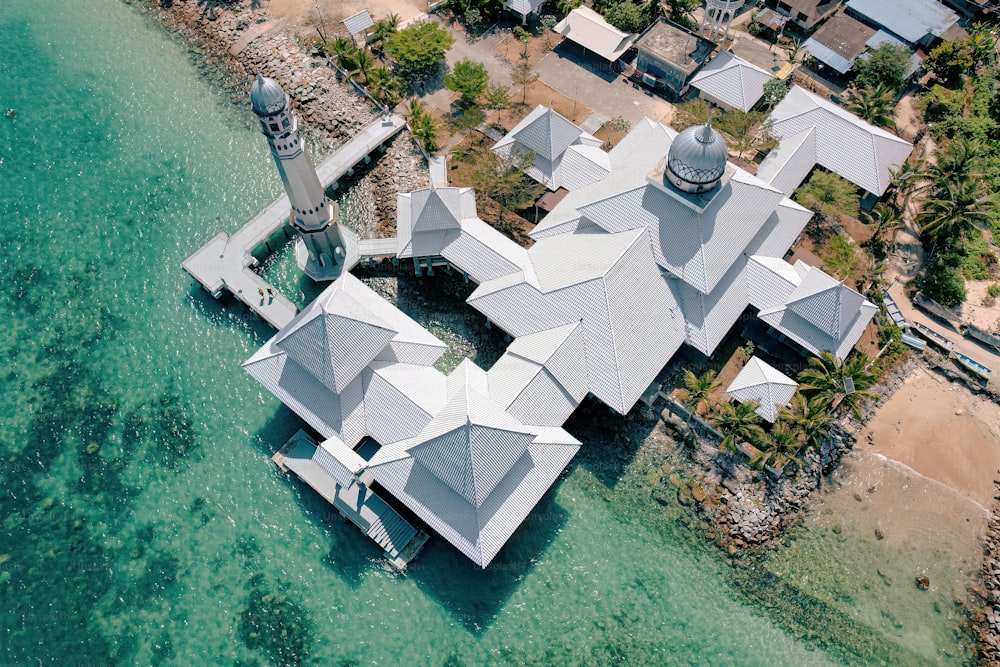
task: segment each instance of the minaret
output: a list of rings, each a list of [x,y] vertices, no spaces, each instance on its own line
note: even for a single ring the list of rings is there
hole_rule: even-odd
[[[728,41],[730,37],[729,29],[737,11],[744,5],[744,0],[707,0],[699,35],[714,40],[723,40]]]
[[[292,208],[291,221],[299,236],[295,247],[297,263],[310,278],[317,281],[334,280],[358,262],[357,237],[337,222],[338,212],[337,204],[328,198],[297,131],[297,119],[290,109],[288,97],[276,80],[259,75],[250,92],[252,108],[260,121],[262,132],[266,137]]]

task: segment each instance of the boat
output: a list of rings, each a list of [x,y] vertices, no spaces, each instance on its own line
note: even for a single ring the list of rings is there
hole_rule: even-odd
[[[957,323],[961,323],[961,317],[954,311],[925,296],[921,292],[917,292],[913,297],[913,303],[930,314],[943,320],[950,322]]]
[[[919,351],[923,351],[926,347],[927,344],[925,340],[906,333],[902,333],[901,342]]]
[[[965,368],[975,375],[988,382],[992,374],[992,370],[968,356],[955,351],[954,355],[957,361]]]
[[[927,326],[919,322],[913,322],[912,327],[918,334],[929,342],[949,353],[953,352],[955,343],[942,334]]]
[[[895,324],[897,326],[905,331],[909,329],[909,324],[903,315],[896,302],[887,290],[882,288],[883,299],[883,303],[887,311],[889,316]]]
[[[962,327],[962,334],[986,344],[1000,351],[1000,334],[982,329],[971,324],[967,324]]]

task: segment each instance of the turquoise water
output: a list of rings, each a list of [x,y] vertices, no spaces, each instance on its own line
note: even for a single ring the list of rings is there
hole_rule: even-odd
[[[648,428],[599,415],[570,423],[589,446],[486,572],[435,538],[405,578],[388,571],[375,547],[301,484],[279,476],[268,457],[300,423],[245,375],[239,365],[270,333],[235,304],[208,299],[180,269],[181,259],[221,229],[233,231],[279,192],[280,185],[252,118],[204,80],[186,49],[118,0],[5,0],[0,5],[0,107],[18,110],[16,121],[0,117],[0,269],[5,280],[0,300],[8,317],[0,335],[5,390],[0,398],[0,443],[3,459],[0,511],[0,664],[510,664],[758,665],[939,664],[943,645],[918,653],[808,592],[800,572],[789,582],[763,568],[732,566],[698,538],[700,530],[664,486],[658,458],[635,451]]]

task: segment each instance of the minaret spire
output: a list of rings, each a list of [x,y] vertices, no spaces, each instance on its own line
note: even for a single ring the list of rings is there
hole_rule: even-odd
[[[337,204],[328,198],[297,131],[297,118],[291,110],[288,96],[275,80],[263,76],[259,71],[250,93],[252,109],[259,119],[263,133],[267,139],[291,206],[291,224],[300,235],[296,243],[296,257],[298,265],[313,279],[319,281],[337,279],[345,269],[349,270],[358,260],[356,236],[337,222],[338,210]]]

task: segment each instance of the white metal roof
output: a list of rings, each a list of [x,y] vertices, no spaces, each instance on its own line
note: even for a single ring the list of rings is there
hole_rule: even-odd
[[[518,151],[533,151],[534,161],[527,171],[528,175],[552,190],[564,187],[569,190],[585,186],[603,178],[611,171],[610,158],[600,147],[602,142],[584,131],[550,108],[539,105],[493,146],[492,150],[498,154],[507,157]]]
[[[350,35],[361,33],[374,26],[374,22],[367,10],[363,10],[342,20]]]
[[[888,186],[892,177],[892,170],[904,162],[912,150],[912,144],[887,131],[869,124],[842,108],[795,85],[769,116],[773,134],[783,140],[815,127],[815,163],[838,174],[861,188],[880,196]]]
[[[960,19],[956,12],[935,0],[849,0],[846,5],[847,10],[863,17],[897,35],[910,44],[916,43],[929,34],[939,38]]]
[[[798,134],[787,136],[773,149],[768,154],[758,167],[757,177],[789,196],[795,191],[816,164],[816,126],[811,126]]]
[[[508,9],[524,16],[534,11],[543,4],[544,4],[545,0],[504,0],[504,6]]]
[[[744,403],[754,401],[759,403],[755,411],[763,418],[772,423],[777,420],[780,408],[788,404],[797,389],[797,383],[756,356],[752,356],[734,379],[726,391],[733,399]]]
[[[593,52],[606,60],[614,62],[623,55],[636,39],[636,35],[619,30],[605,21],[603,16],[587,7],[578,7],[571,12],[552,29]]]
[[[763,95],[765,83],[775,78],[770,73],[742,59],[728,51],[722,51],[701,69],[699,73],[690,81],[690,85],[716,100],[731,108],[749,111]]]

